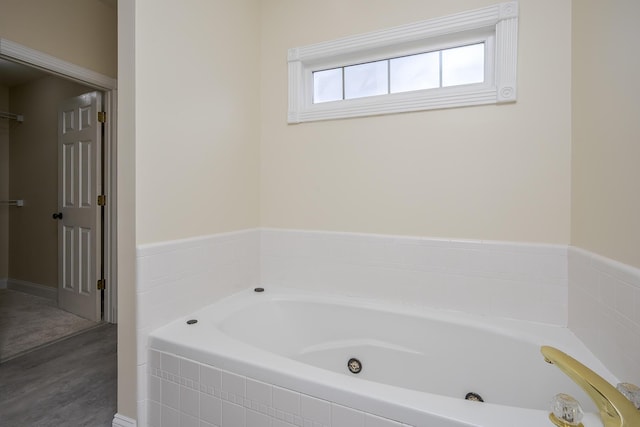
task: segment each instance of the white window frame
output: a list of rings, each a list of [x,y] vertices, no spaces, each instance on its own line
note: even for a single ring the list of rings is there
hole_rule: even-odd
[[[517,98],[516,82],[518,22],[518,3],[514,1],[435,19],[316,44],[288,49],[289,97],[288,123],[294,123],[456,107],[515,102]],[[485,59],[485,79],[483,83],[389,94],[362,98],[313,104],[313,72],[321,70],[470,44],[484,41],[487,53]]]

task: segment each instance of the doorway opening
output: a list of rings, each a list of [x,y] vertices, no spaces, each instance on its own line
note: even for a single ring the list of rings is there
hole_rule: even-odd
[[[116,84],[115,80],[0,38],[0,114],[0,132],[0,252],[0,305],[4,305],[0,315],[0,363],[30,350],[80,332],[104,322],[117,323],[116,231],[115,142],[115,126]],[[67,213],[67,217],[75,215],[59,194],[58,167],[65,168],[65,146],[68,161],[72,156],[81,167],[95,175],[86,178],[74,195],[73,205],[87,195],[96,206],[97,228],[90,235],[86,226],[80,227],[74,239],[69,239],[71,229],[62,218],[61,212]],[[61,112],[69,111],[67,102],[71,99],[92,97],[98,99],[96,106],[101,113],[100,144],[89,147],[84,136],[77,137],[76,150],[69,149],[73,144],[60,145],[58,128]],[[59,309],[59,300],[66,283],[66,290],[76,286],[97,300],[97,315],[87,315],[80,306],[62,307],[76,314]],[[80,246],[89,244],[94,247],[94,274],[87,275],[86,257],[72,253]],[[84,265],[71,281],[63,281],[64,262]],[[85,126],[86,120],[94,121],[93,113],[80,106],[73,125]],[[87,183],[94,186],[96,194],[87,192]],[[68,183],[65,177],[63,170],[61,183]],[[87,164],[91,156],[93,152],[93,165]],[[28,316],[20,321],[19,314]],[[69,253],[76,258],[69,260]]]

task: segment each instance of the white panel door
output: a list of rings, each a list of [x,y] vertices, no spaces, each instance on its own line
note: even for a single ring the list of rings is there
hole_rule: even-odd
[[[96,321],[101,320],[101,291],[97,291],[97,282],[101,275],[101,208],[96,201],[101,189],[102,124],[98,120],[98,112],[102,102],[100,93],[92,92],[63,102],[58,109],[58,142],[59,148],[58,189],[59,211],[62,215],[59,222],[59,307],[88,319]]]

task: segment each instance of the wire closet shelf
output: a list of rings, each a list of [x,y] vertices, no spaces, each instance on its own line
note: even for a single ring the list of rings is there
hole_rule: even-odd
[[[20,114],[16,114],[8,112],[4,112],[0,111],[0,118],[6,118],[4,119],[14,120],[20,123],[24,121],[24,116]]]

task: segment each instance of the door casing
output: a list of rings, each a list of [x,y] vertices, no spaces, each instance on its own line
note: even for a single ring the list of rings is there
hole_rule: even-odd
[[[104,321],[117,324],[117,231],[116,227],[117,201],[117,167],[116,163],[117,145],[116,135],[117,125],[117,80],[50,55],[0,37],[0,58],[5,59],[44,70],[64,78],[82,83],[103,93],[104,109],[107,115],[103,142],[104,146],[104,164],[105,176],[103,192],[107,197],[107,203],[105,208],[104,231],[104,243],[105,251],[104,258],[106,285],[106,289],[104,297]]]

